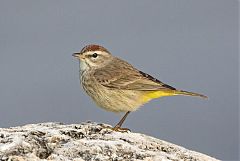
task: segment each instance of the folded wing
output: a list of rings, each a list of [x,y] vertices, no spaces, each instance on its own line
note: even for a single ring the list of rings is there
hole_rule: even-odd
[[[176,89],[168,85],[163,83],[157,79],[143,72],[138,70],[128,63],[124,61],[117,58],[109,64],[102,68],[96,70],[94,74],[95,79],[102,85],[106,87],[114,89],[131,90],[147,91],[168,90],[176,90]]]

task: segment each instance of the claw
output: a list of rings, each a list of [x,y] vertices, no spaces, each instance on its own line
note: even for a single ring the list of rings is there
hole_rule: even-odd
[[[129,110],[127,113],[126,111],[126,113],[123,117],[115,127],[111,127],[107,126],[108,127],[101,126],[104,128],[110,129],[117,132],[123,132],[121,133],[130,131],[130,129],[126,128],[121,128],[122,125],[126,118],[130,112]]]
[[[113,127],[107,126],[102,126],[103,128],[110,129],[113,131],[124,133],[125,132],[130,132],[131,130],[127,128],[122,128],[118,126]]]
[[[122,133],[130,131],[128,132],[131,132],[131,130],[127,128],[121,128],[121,127],[116,125],[114,128],[112,128],[113,131],[122,132]]]

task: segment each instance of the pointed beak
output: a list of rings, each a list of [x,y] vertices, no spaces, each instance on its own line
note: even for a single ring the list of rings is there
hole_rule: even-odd
[[[72,56],[74,57],[78,57],[76,58],[80,57],[80,53],[73,53]]]
[[[84,57],[82,53],[73,53],[72,56],[78,59],[84,59]]]

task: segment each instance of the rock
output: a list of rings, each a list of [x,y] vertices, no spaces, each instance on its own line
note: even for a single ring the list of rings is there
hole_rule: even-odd
[[[89,122],[78,124],[65,125],[61,123],[50,123],[31,124],[23,126],[7,128],[0,128],[0,160],[25,161],[53,160],[62,161],[70,160],[79,161],[94,161],[109,160],[113,161],[128,160],[142,160],[147,161],[162,160],[166,160],[176,161],[180,160],[209,161],[215,161],[218,160],[200,153],[189,150],[184,148],[158,139],[142,134],[130,132],[120,133],[122,132],[115,132],[108,128],[103,128],[110,125]]]

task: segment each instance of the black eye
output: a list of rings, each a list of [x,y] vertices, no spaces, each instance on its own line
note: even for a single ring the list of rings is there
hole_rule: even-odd
[[[94,58],[95,58],[99,55],[97,53],[93,53],[92,56]]]

